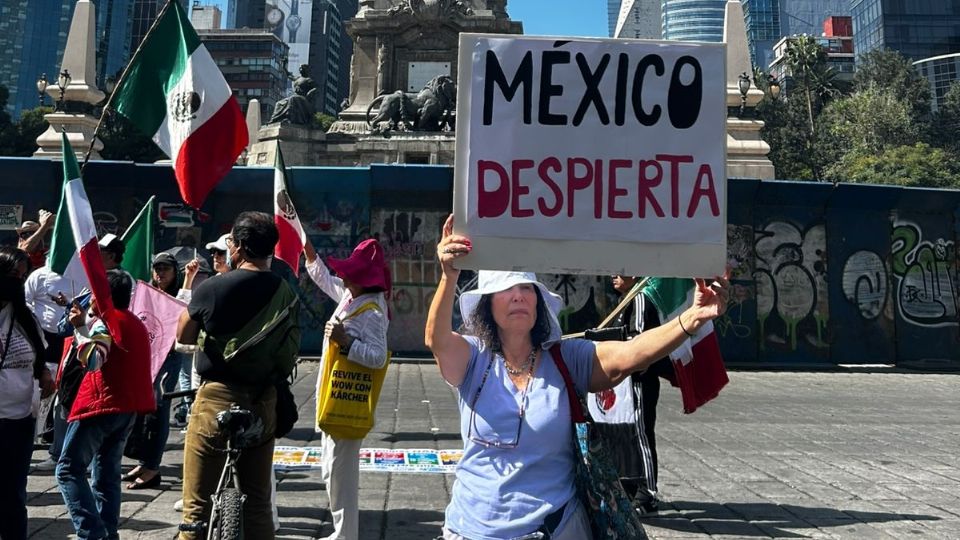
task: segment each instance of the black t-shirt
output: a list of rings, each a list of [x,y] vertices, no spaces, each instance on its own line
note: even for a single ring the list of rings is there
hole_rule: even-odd
[[[188,310],[191,319],[198,322],[203,330],[212,335],[235,333],[266,306],[282,283],[282,278],[271,272],[262,272],[238,269],[214,277],[203,282],[194,290]],[[231,382],[222,357],[214,355],[197,355],[197,372],[205,379],[223,382]]]

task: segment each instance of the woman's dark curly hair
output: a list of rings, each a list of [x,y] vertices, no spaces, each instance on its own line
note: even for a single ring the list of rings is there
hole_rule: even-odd
[[[492,294],[483,294],[480,299],[477,306],[465,325],[464,331],[479,338],[485,347],[498,354],[502,354],[502,347],[497,326],[492,311]],[[549,337],[551,333],[550,315],[539,287],[533,286],[537,299],[536,321],[531,331],[531,338],[534,348],[540,348]]]

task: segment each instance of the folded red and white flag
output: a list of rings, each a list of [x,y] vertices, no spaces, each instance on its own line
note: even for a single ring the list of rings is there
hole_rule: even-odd
[[[200,40],[180,2],[172,1],[161,12],[155,26],[147,35],[115,91],[115,109],[147,135],[171,158],[183,200],[192,207],[199,208],[217,183],[229,172],[248,143],[246,123],[236,99],[218,67]]]
[[[115,342],[121,341],[118,325],[112,323],[113,300],[100,252],[96,227],[90,203],[83,184],[77,159],[65,133],[62,133],[62,144],[64,181],[50,249],[48,253],[47,265],[54,272],[73,281],[78,286],[89,286],[98,308]]]
[[[680,389],[685,413],[692,413],[700,406],[717,397],[720,391],[729,381],[723,361],[713,323],[709,321],[670,354],[676,376],[672,383]],[[692,304],[695,284],[692,279],[669,278],[650,278],[642,292],[657,308],[661,322],[665,324],[678,316]]]
[[[289,265],[295,276],[299,274],[300,256],[306,242],[306,236],[294,205],[286,186],[286,171],[280,147],[278,142],[276,149],[274,183],[274,220],[280,236],[273,256]]]

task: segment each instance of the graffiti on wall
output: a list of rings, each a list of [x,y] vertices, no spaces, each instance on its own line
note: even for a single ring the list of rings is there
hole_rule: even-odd
[[[885,264],[879,255],[871,251],[861,250],[852,254],[844,264],[842,275],[842,288],[846,299],[857,307],[861,316],[867,320],[875,320],[884,310],[887,304],[889,281]]]
[[[891,241],[891,269],[897,280],[897,308],[901,318],[914,324],[928,326],[957,325],[958,303],[955,274],[955,248],[953,240],[941,238],[924,239],[920,227],[915,223],[903,221],[895,224]]]
[[[768,343],[783,346],[795,351],[800,340],[818,348],[824,348],[828,346],[825,334],[829,315],[826,273],[826,238],[824,225],[820,222],[804,230],[793,224],[783,221],[771,221],[763,227],[754,230],[755,273],[757,313],[760,336],[759,346],[763,351]],[[810,320],[813,324],[802,324]]]
[[[872,251],[863,250],[853,253],[844,264],[842,283],[845,298],[858,307],[860,315],[867,320],[875,320],[888,306],[892,306],[903,321],[914,325],[932,327],[958,325],[958,297],[955,242],[951,239],[936,237],[924,238],[922,228],[914,222],[896,221],[894,225],[891,241],[890,263],[886,263],[880,255]]]

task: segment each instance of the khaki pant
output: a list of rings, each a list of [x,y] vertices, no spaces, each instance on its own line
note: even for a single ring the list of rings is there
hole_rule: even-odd
[[[262,424],[262,436],[242,450],[237,467],[241,489],[246,497],[243,507],[244,536],[249,539],[274,540],[274,530],[271,499],[272,465],[276,416],[276,390],[272,385],[266,389],[206,382],[199,387],[193,407],[184,446],[183,489],[183,523],[209,522],[212,505],[211,497],[216,489],[226,458],[226,433],[221,433],[215,415],[235,404],[251,411]],[[199,537],[194,533],[180,532],[180,540],[193,540]]]

